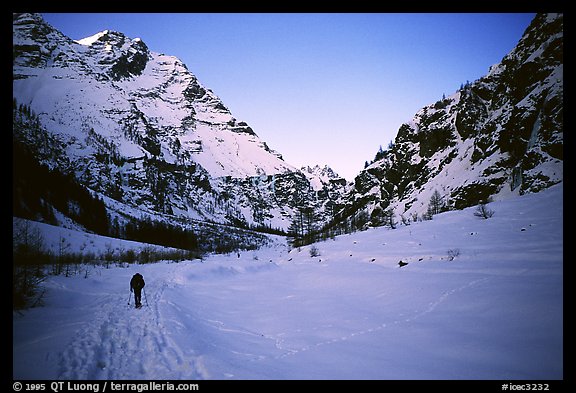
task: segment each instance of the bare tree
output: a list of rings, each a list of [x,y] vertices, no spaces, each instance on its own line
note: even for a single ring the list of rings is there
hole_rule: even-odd
[[[49,254],[46,250],[43,237],[40,231],[37,227],[32,225],[27,221],[20,222],[15,222],[13,226],[13,309],[21,309],[34,306],[40,302],[44,292],[39,285],[45,280],[45,274],[41,266],[48,262]]]
[[[490,218],[494,215],[494,211],[488,208],[486,202],[481,202],[477,207],[474,213],[475,216],[481,218],[486,219]]]
[[[392,208],[391,208],[384,210],[384,223],[392,229],[396,228],[397,223],[395,219],[395,214]]]
[[[436,190],[435,190],[430,200],[429,205],[429,211],[430,215],[434,215],[440,213],[445,210],[445,205],[443,199],[443,198],[440,193]]]
[[[401,221],[403,225],[407,226],[411,224],[411,221],[410,217],[406,217],[402,214],[399,216],[401,217]]]

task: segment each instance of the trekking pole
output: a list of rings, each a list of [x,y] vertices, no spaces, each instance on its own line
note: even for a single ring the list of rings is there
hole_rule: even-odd
[[[130,305],[131,295],[132,295],[132,291],[130,291],[129,300],[128,301],[128,305]]]
[[[143,289],[144,296],[145,298],[146,304],[149,308],[148,300],[147,302],[147,296],[144,288]]]

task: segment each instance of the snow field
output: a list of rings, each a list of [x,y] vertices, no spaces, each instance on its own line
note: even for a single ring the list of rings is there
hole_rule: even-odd
[[[68,379],[503,379],[563,379],[563,189],[561,184],[543,192],[489,204],[496,214],[486,221],[473,216],[473,208],[436,215],[433,220],[394,230],[379,228],[344,236],[316,244],[321,255],[310,257],[309,246],[290,250],[281,242],[262,250],[225,255],[212,255],[204,260],[94,269],[88,277],[48,277],[45,305],[13,317],[13,378]],[[144,308],[137,310],[128,305],[130,277],[138,271],[146,277]],[[399,268],[400,259],[409,264]]]

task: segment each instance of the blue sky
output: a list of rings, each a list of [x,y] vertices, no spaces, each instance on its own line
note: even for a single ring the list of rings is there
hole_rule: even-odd
[[[80,39],[106,29],[120,31],[132,38],[140,37],[151,50],[180,58],[201,83],[215,92],[238,120],[247,122],[269,146],[283,154],[285,161],[295,166],[327,164],[340,174],[351,180],[376,153],[381,144],[384,148],[394,139],[401,124],[410,120],[420,108],[452,94],[466,81],[474,81],[487,73],[490,66],[499,62],[514,47],[535,14],[414,13],[370,14],[353,13],[255,14],[150,14],[146,13],[126,14],[67,13],[63,14],[43,14],[45,20],[71,38]]]

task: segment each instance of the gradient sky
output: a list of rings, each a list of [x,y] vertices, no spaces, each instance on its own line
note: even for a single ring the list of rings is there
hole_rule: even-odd
[[[464,83],[474,81],[487,73],[490,66],[499,62],[516,44],[534,16],[526,13],[482,14],[464,13],[434,14],[363,14],[359,13],[249,14],[148,14],[44,13],[45,20],[70,38],[81,39],[106,29],[119,31],[132,38],[140,37],[151,50],[180,58],[204,86],[213,90],[238,120],[247,122],[268,145],[282,154],[286,162],[296,166],[326,164],[351,181],[364,166],[364,162],[372,160],[381,144],[384,148],[394,139],[401,124],[410,120],[420,108],[452,94]]]

